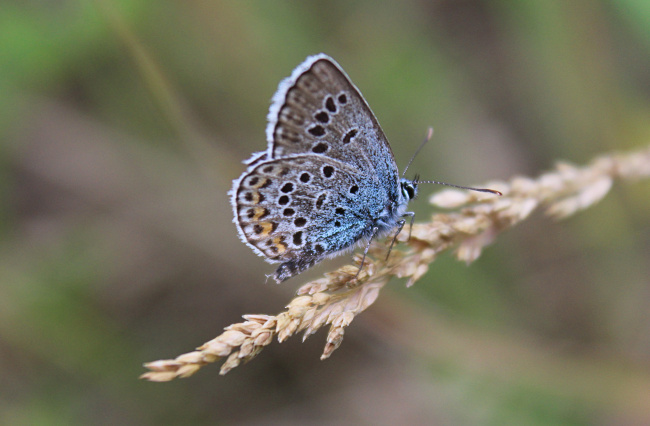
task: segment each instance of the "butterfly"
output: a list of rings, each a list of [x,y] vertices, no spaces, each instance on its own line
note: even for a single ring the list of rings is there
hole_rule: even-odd
[[[391,147],[375,116],[360,92],[339,65],[327,55],[319,54],[308,58],[280,83],[271,103],[266,131],[267,150],[253,154],[245,163],[249,167],[234,183],[230,195],[234,218],[241,240],[270,263],[281,263],[273,275],[278,283],[293,277],[325,259],[351,250],[358,244],[365,244],[364,259],[371,241],[395,231],[395,239],[408,219],[415,215],[407,209],[408,202],[417,196],[418,181],[400,177]]]

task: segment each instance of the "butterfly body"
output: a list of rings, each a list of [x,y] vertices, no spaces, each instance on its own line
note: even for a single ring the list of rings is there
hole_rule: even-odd
[[[404,224],[404,216],[413,216],[406,209],[408,203],[417,193],[417,183],[400,177],[391,148],[376,118],[360,93],[337,63],[326,55],[321,54],[308,58],[296,68],[290,77],[282,81],[273,99],[268,118],[267,134],[268,146],[266,151],[254,154],[246,163],[249,168],[234,183],[230,194],[236,223],[241,239],[268,262],[281,264],[273,276],[280,283],[325,259],[354,248],[357,243],[366,243],[373,238],[383,236]]]

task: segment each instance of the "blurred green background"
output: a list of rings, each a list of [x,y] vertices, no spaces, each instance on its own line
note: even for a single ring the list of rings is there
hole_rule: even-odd
[[[0,14],[0,423],[10,425],[340,424],[563,425],[650,424],[650,187],[648,182],[616,186],[603,202],[568,220],[555,223],[539,213],[501,237],[469,268],[446,254],[433,264],[429,273],[410,290],[395,280],[383,291],[377,303],[351,324],[342,347],[326,362],[318,361],[326,334],[271,345],[254,361],[220,378],[217,365],[206,367],[192,378],[161,384],[139,381],[143,362],[174,357],[208,340],[246,313],[278,313],[299,285],[350,259],[333,260],[280,286],[263,281],[275,269],[238,241],[226,192],[245,167],[239,162],[265,147],[265,116],[277,83],[310,54],[324,52],[337,59],[364,94],[389,137],[400,168],[405,165],[431,125],[437,133],[409,170],[427,178],[467,185],[521,174],[535,177],[561,159],[583,164],[599,153],[645,147],[650,141],[650,3],[646,0],[573,0],[306,1],[1,1]],[[426,199],[438,188],[422,186],[420,198],[411,204],[421,222],[433,212]]]

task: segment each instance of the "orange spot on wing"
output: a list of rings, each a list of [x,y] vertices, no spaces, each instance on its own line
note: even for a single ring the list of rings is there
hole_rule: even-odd
[[[253,221],[257,221],[268,212],[267,211],[265,208],[261,207],[255,207],[254,210],[254,215],[252,219]]]
[[[284,244],[283,239],[283,237],[275,237],[273,240],[273,242],[278,251],[278,254],[283,254],[286,250],[286,244]]]
[[[266,178],[262,178],[258,180],[256,184],[251,186],[253,188],[258,189],[263,186],[268,182],[268,179]]]
[[[273,230],[273,224],[270,222],[261,222],[260,225],[262,227],[262,231],[260,233],[261,236],[264,237],[268,236]]]

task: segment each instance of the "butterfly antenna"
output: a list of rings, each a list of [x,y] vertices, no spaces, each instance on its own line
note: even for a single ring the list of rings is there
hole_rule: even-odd
[[[480,188],[476,188],[463,186],[451,184],[443,182],[435,181],[416,181],[413,181],[413,184],[429,183],[443,185],[457,188],[462,189],[470,190],[480,192],[490,193],[495,194],[500,196],[504,195],[499,191],[490,189]]]
[[[443,182],[433,181],[420,181],[418,176],[416,175],[412,183],[416,185],[422,183],[430,183],[443,185],[452,187],[480,192],[490,193],[495,194],[500,196],[503,195],[500,191],[489,189],[468,187],[464,186],[456,185]],[[430,141],[433,135],[434,131],[433,127],[429,127],[425,140],[423,141],[409,161],[403,173],[402,177],[406,176],[405,175],[407,170],[415,158],[422,149],[426,143]]]
[[[402,178],[403,177],[404,177],[408,168],[409,168],[414,159],[422,149],[426,143],[430,141],[433,135],[434,131],[433,127],[429,127],[426,138],[425,139],[418,148],[413,155],[409,161],[403,172]]]

